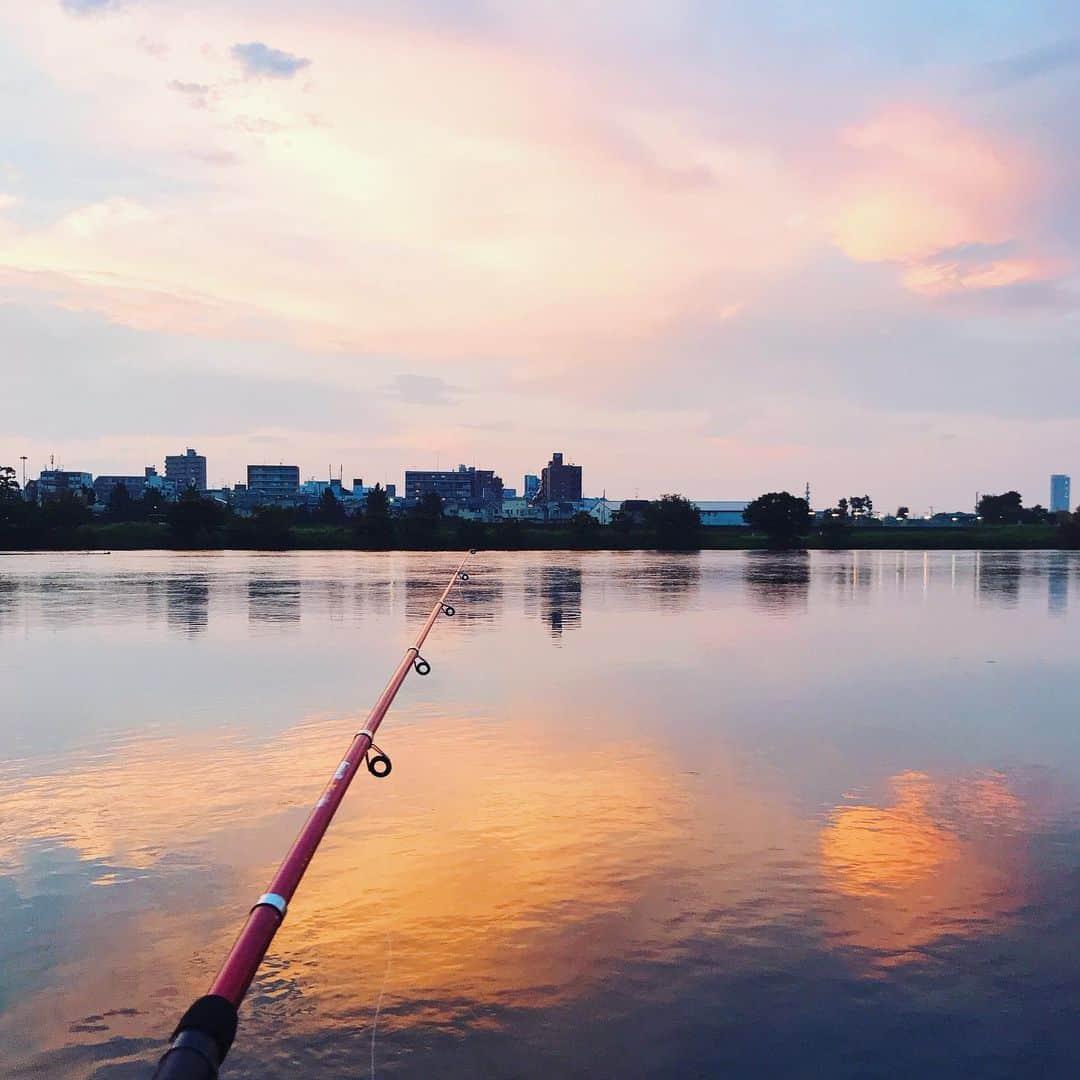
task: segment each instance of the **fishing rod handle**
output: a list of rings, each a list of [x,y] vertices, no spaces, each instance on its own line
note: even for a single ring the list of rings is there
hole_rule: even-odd
[[[174,1032],[169,1048],[160,1060],[152,1080],[217,1080],[220,1066],[226,1056],[235,1036],[237,1025],[237,1007],[220,995],[205,995],[194,1002],[181,1019]]]

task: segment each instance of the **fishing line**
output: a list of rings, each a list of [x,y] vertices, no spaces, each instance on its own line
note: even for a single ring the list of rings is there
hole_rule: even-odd
[[[377,1000],[372,1026],[370,1054],[371,1074],[372,1080],[376,1079],[375,1053],[377,1026],[384,994],[387,986],[391,967],[392,955],[392,944],[389,932],[387,938],[387,957],[383,980]]]

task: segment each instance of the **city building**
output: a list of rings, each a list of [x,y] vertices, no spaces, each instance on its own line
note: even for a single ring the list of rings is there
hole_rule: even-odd
[[[543,521],[543,516],[542,508],[530,504],[529,500],[520,497],[504,498],[498,511],[503,520],[528,520]]]
[[[41,471],[35,486],[35,495],[38,502],[43,503],[69,493],[88,499],[94,492],[93,478],[89,472],[49,469]]]
[[[98,504],[107,505],[116,486],[123,486],[133,501],[141,500],[147,491],[156,491],[166,501],[174,501],[178,494],[176,483],[160,476],[154,466],[146,466],[143,475],[100,475],[94,479],[93,486]]]
[[[542,470],[537,498],[542,503],[570,503],[580,501],[582,497],[582,467],[564,463],[563,454],[557,452],[552,454],[550,462]]]
[[[540,480],[539,476],[532,474],[524,474],[523,497],[527,500],[532,500],[538,494],[540,486]]]
[[[123,487],[132,501],[141,501],[145,488],[146,476],[108,475],[99,475],[92,481],[97,504],[104,505],[108,504],[116,487]]]
[[[254,499],[260,499],[270,501],[278,501],[295,497],[300,487],[300,466],[290,465],[248,464],[247,469],[247,494]]]
[[[702,525],[710,527],[748,527],[743,518],[743,512],[750,504],[750,500],[724,500],[722,501],[698,501],[694,503],[699,512]]]
[[[1050,509],[1051,513],[1062,512],[1069,512],[1071,508],[1071,500],[1070,493],[1071,483],[1070,476],[1063,474],[1053,474],[1051,478],[1050,497]]]
[[[444,502],[475,510],[483,509],[484,505],[502,502],[503,482],[492,470],[481,470],[471,466],[459,465],[456,471],[424,470],[407,470],[405,474],[405,498],[410,502],[416,501],[431,493],[438,494]]]
[[[517,499],[518,497],[517,489],[504,487],[502,493],[502,497],[504,501],[511,499]]]
[[[207,485],[207,466],[205,456],[197,454],[194,449],[187,448],[183,455],[168,455],[165,459],[165,477],[176,484],[177,490],[181,493],[192,486],[200,493],[205,492]]]

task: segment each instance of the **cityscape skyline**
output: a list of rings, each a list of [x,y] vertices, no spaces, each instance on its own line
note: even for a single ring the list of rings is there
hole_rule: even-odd
[[[1045,501],[1045,473],[1069,466],[1080,439],[1078,276],[1080,157],[1075,121],[1076,53],[1059,45],[1080,38],[1080,8],[995,5],[968,19],[963,5],[910,5],[888,12],[849,1],[826,10],[600,2],[572,19],[535,2],[312,3],[301,10],[277,0],[171,5],[159,0],[52,0],[0,10],[5,145],[0,155],[0,456],[125,472],[157,457],[161,442],[194,443],[212,460],[212,483],[240,475],[252,459],[328,462],[371,477],[462,461],[495,462],[512,477],[534,468],[535,446],[575,446],[597,487],[626,494],[676,489],[702,499],[813,485],[823,503],[862,490],[884,504],[969,505],[976,491],[1015,488]]]
[[[288,462],[249,462],[243,466],[243,478],[216,484],[209,481],[209,461],[194,448],[187,447],[182,454],[164,454],[165,468],[161,478],[174,483],[179,491],[192,476],[197,490],[277,493],[284,496],[289,490],[328,484],[333,491],[353,489],[365,493],[377,484],[389,491],[391,497],[416,498],[423,491],[444,491],[441,482],[432,482],[437,475],[452,481],[460,474],[475,474],[484,488],[476,489],[477,479],[472,480],[472,496],[487,498],[487,487],[493,480],[509,499],[539,495],[541,501],[575,501],[606,498],[614,505],[626,500],[659,498],[662,494],[680,494],[698,503],[747,502],[763,492],[731,500],[727,496],[719,500],[671,488],[647,493],[614,493],[602,488],[594,492],[583,481],[584,467],[571,459],[564,464],[564,452],[554,451],[547,465],[522,473],[521,486],[503,481],[501,469],[481,469],[476,462],[437,469],[400,468],[394,479],[372,478],[367,482],[340,463],[336,474],[330,465],[326,475],[308,474],[298,465]],[[1071,511],[1071,474],[1057,472],[1044,475],[1046,492],[1039,496],[1031,490],[1002,486],[975,492],[971,505],[920,505],[914,500],[901,500],[892,506],[871,493],[877,515],[890,514],[903,505],[916,517],[940,512],[973,511],[980,496],[1018,490],[1027,506],[1041,506],[1052,512]],[[100,501],[108,501],[98,489],[102,480],[137,481],[156,474],[156,465],[146,464],[142,470],[99,473],[88,470],[71,470],[51,454],[48,469],[94,477],[93,487]],[[825,510],[851,495],[850,490],[830,501],[815,498],[810,481],[801,488],[792,489],[790,493],[806,497],[812,509]],[[557,484],[545,497],[547,473],[554,467],[569,478],[569,488]],[[22,456],[18,478],[23,485],[38,479],[28,465],[29,457]]]

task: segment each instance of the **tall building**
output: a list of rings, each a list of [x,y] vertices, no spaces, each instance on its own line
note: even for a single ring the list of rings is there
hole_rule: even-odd
[[[582,499],[582,466],[564,464],[563,453],[552,453],[551,461],[542,470],[538,497],[539,501],[549,503],[574,502]]]
[[[524,474],[524,480],[523,497],[527,500],[532,500],[538,494],[540,486],[540,480],[539,476],[532,474]]]
[[[1053,474],[1051,478],[1050,499],[1050,512],[1068,512],[1071,508],[1071,502],[1070,493],[1071,481],[1069,476],[1064,474]]]
[[[207,485],[207,469],[205,456],[197,454],[194,449],[187,448],[183,455],[168,455],[165,459],[165,479],[175,482],[177,488],[181,493],[192,486],[200,493],[205,492]]]
[[[440,495],[444,501],[463,504],[496,502],[502,499],[503,482],[492,470],[479,470],[472,466],[459,465],[456,471],[424,470],[407,470],[405,474],[405,497],[409,500],[417,500],[428,494],[433,493]]]
[[[290,465],[248,464],[247,469],[247,490],[249,495],[269,499],[282,499],[296,496],[300,485],[300,466]]]

